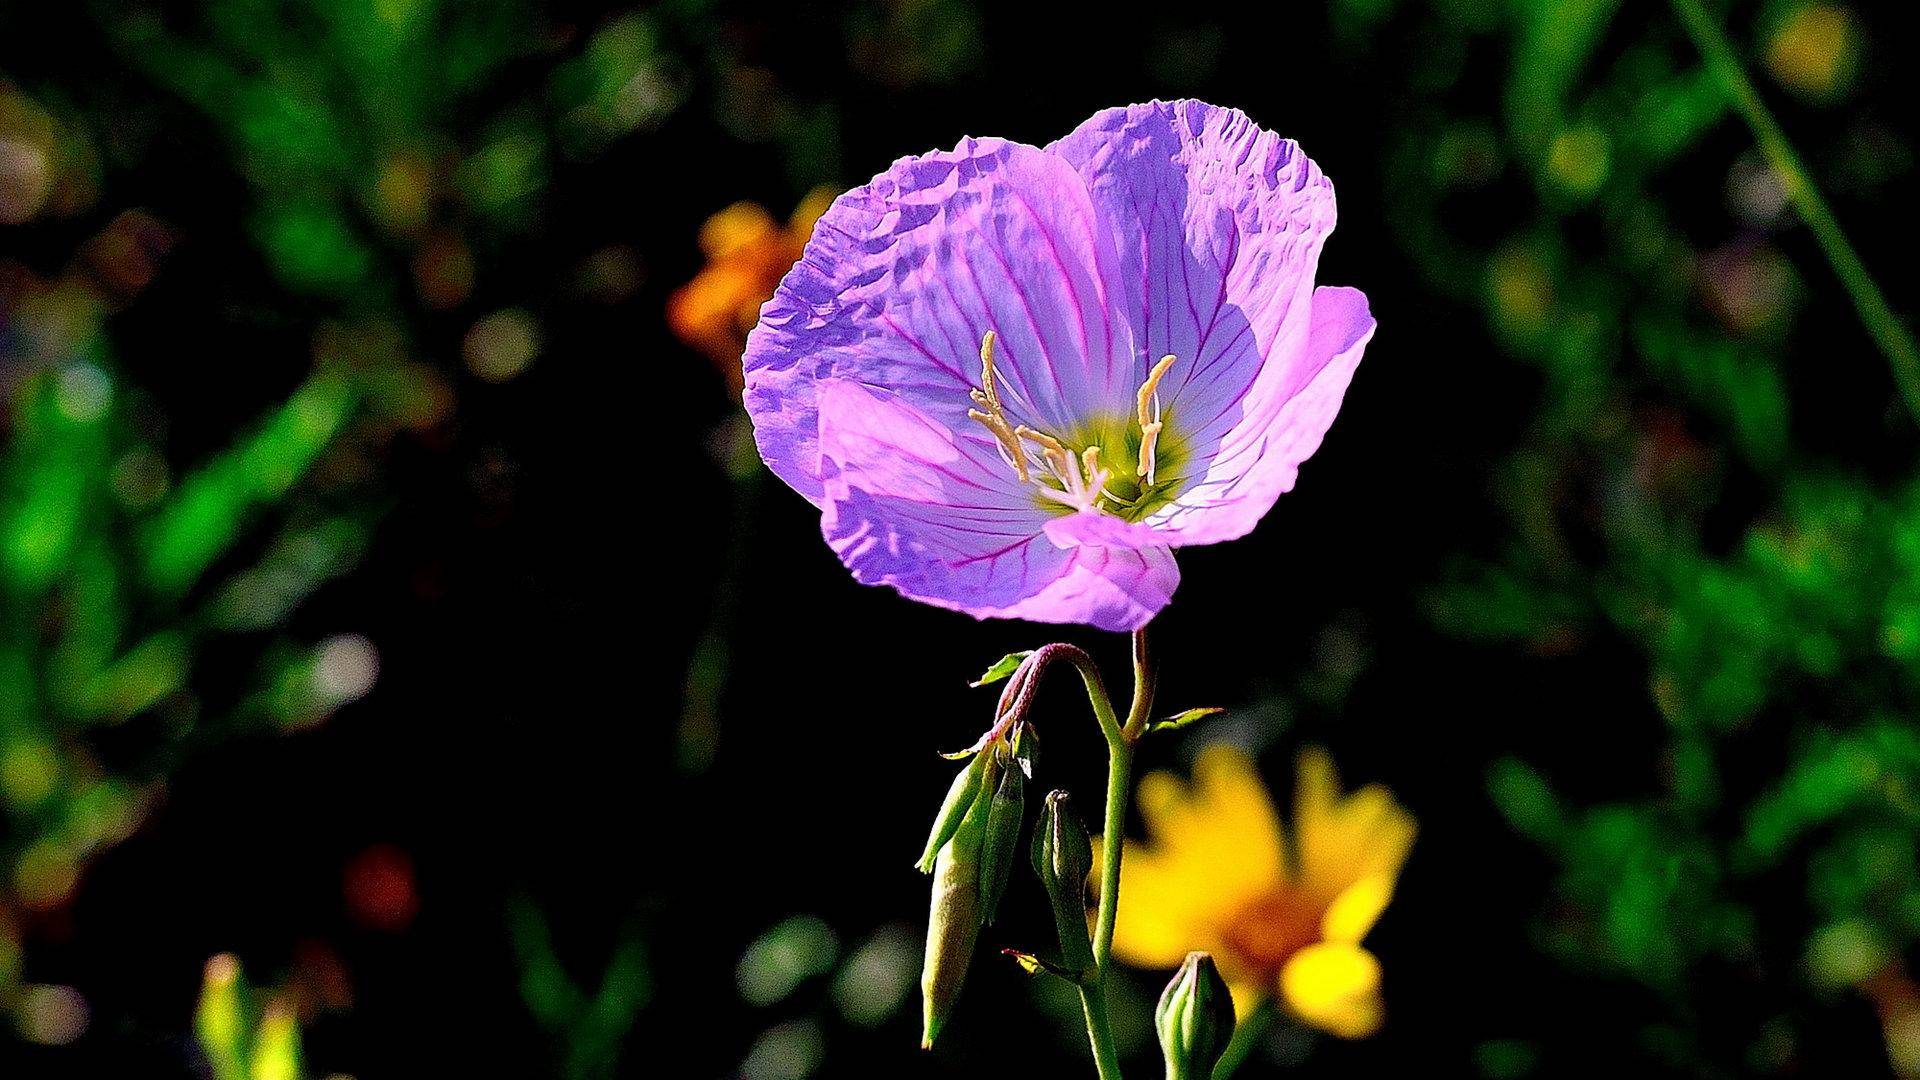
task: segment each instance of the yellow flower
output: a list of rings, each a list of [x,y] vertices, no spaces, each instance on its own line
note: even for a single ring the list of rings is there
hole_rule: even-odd
[[[668,300],[667,321],[678,337],[709,355],[737,392],[742,380],[740,361],[747,334],[756,323],[761,306],[771,298],[780,281],[800,257],[815,223],[831,204],[835,194],[819,188],[804,199],[784,227],[763,207],[750,202],[736,203],[711,216],[701,230],[699,241],[709,264]]]
[[[1128,844],[1123,865],[1113,954],[1134,966],[1172,968],[1194,949],[1212,953],[1242,1016],[1273,994],[1298,1019],[1337,1036],[1358,1039],[1381,1025],[1380,964],[1360,943],[1385,909],[1415,834],[1415,822],[1384,787],[1375,784],[1343,796],[1332,760],[1322,749],[1301,752],[1291,830],[1284,831],[1252,761],[1237,749],[1217,744],[1201,752],[1190,784],[1167,772],[1145,776],[1137,796],[1150,839]]]

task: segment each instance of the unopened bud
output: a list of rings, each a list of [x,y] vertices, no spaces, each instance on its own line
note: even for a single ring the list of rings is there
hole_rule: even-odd
[[[1085,898],[1087,880],[1092,868],[1092,848],[1086,829],[1072,809],[1067,792],[1055,789],[1046,796],[1036,827],[1032,853],[1033,866],[1049,897],[1059,937],[1062,967],[1085,976],[1093,967]]]
[[[1207,1080],[1231,1041],[1236,1020],[1231,994],[1209,953],[1191,952],[1161,996],[1154,1018],[1166,1065],[1165,1080]]]
[[[299,1080],[301,1073],[301,1042],[296,1016],[290,1002],[277,999],[268,1004],[263,1011],[253,1050],[250,1080]]]
[[[207,1061],[213,1080],[246,1080],[247,1036],[241,969],[238,959],[231,954],[219,954],[206,963],[203,987],[194,1018],[195,1034]]]
[[[981,917],[981,853],[988,829],[991,799],[979,791],[997,783],[999,770],[993,761],[992,748],[977,756],[985,760],[980,785],[956,828],[936,852],[930,916],[922,976],[923,1010],[923,1048],[931,1048],[958,998],[974,948]]]
[[[989,804],[988,822],[981,857],[981,915],[983,924],[991,924],[995,919],[999,903],[1004,894],[1017,858],[1019,836],[1024,817],[1026,780],[1030,777],[1037,750],[1037,738],[1028,724],[1015,727],[1011,747],[1003,743],[990,752],[1003,754],[998,770],[998,777]]]

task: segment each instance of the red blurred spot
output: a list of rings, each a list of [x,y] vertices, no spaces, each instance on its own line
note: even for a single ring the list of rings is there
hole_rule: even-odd
[[[392,932],[404,931],[420,910],[413,863],[409,855],[395,845],[382,843],[365,849],[346,863],[343,875],[343,893],[349,916],[357,923],[367,928]]]
[[[310,1023],[319,1011],[339,1012],[351,1008],[353,1001],[353,983],[343,961],[331,943],[316,939],[304,939],[295,945],[291,981],[297,1012],[303,1023]]]

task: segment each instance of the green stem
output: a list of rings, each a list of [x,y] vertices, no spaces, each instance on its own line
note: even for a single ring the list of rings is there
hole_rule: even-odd
[[[1228,1080],[1248,1058],[1257,1044],[1266,1034],[1276,1016],[1277,1011],[1271,998],[1263,998],[1253,1010],[1236,1025],[1228,1046],[1212,1072],[1212,1080]]]
[[[1920,420],[1920,349],[1859,257],[1780,126],[1745,73],[1723,29],[1699,0],[1671,0],[1672,6],[1703,57],[1707,67],[1749,127],[1799,217],[1809,227],[1848,294],[1863,324],[1888,360],[1900,390],[1911,412]]]
[[[1089,1036],[1100,1080],[1120,1080],[1121,1068],[1108,1014],[1107,980],[1116,920],[1126,811],[1130,797],[1133,744],[1144,730],[1152,705],[1154,685],[1148,658],[1145,629],[1133,633],[1134,692],[1124,727],[1117,717],[1096,669],[1076,660],[1095,713],[1108,744],[1109,759],[1101,854],[1101,878],[1093,942],[1094,970],[1080,988]]]

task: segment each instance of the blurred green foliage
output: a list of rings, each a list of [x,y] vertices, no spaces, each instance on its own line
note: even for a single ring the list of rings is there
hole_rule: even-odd
[[[124,378],[115,354],[114,314],[146,288],[174,239],[173,228],[144,209],[101,206],[101,123],[76,109],[67,88],[0,85],[0,135],[9,154],[4,222],[105,220],[62,266],[0,260],[0,368],[5,447],[0,459],[0,814],[0,1007],[17,1002],[20,920],[64,906],[91,855],[129,834],[160,794],[169,771],[211,736],[309,724],[368,691],[378,667],[373,645],[348,629],[312,642],[285,629],[308,596],[358,563],[390,500],[361,463],[400,435],[445,422],[462,358],[485,381],[509,379],[537,354],[539,328],[519,309],[506,318],[470,310],[478,276],[507,242],[533,225],[556,157],[585,158],[672,110],[681,91],[646,12],[612,18],[548,69],[546,90],[524,97],[491,92],[518,64],[561,45],[523,4],[384,0],[229,0],[175,13],[144,5],[95,5],[90,13],[127,63],[219,135],[250,195],[243,217],[284,309],[313,313],[311,352],[265,359],[302,375],[283,398],[256,402],[256,421],[215,454],[189,462],[170,450],[161,407]],[[255,664],[246,694],[210,694],[200,672],[214,644]],[[419,326],[437,311],[474,321],[457,357],[433,356]],[[141,753],[103,755],[101,740],[131,727]]]
[[[547,917],[530,900],[519,898],[508,911],[509,929],[519,970],[521,997],[529,1013],[558,1048],[559,1075],[569,1080],[591,1080],[613,1076],[621,1060],[624,1038],[653,992],[642,927],[638,922],[627,925],[607,961],[598,988],[590,992],[575,982],[556,953]]]
[[[1420,35],[1428,49],[1412,77],[1423,103],[1393,134],[1393,226],[1435,290],[1480,307],[1496,341],[1540,373],[1537,408],[1517,450],[1496,470],[1494,489],[1510,520],[1509,539],[1495,557],[1464,561],[1428,598],[1434,619],[1455,633],[1559,657],[1617,640],[1645,657],[1647,709],[1664,727],[1656,771],[1614,779],[1614,797],[1596,803],[1556,790],[1551,771],[1510,757],[1490,772],[1490,794],[1510,825],[1543,847],[1561,868],[1542,940],[1575,966],[1643,983],[1662,999],[1675,1026],[1640,1036],[1680,1072],[1721,1076],[1711,1054],[1677,1034],[1721,986],[1702,973],[1730,965],[1779,1002],[1856,987],[1890,1018],[1887,986],[1908,984],[1900,955],[1920,940],[1920,749],[1910,717],[1920,613],[1920,488],[1798,443],[1787,359],[1807,290],[1837,288],[1817,249],[1798,241],[1782,178],[1757,156],[1722,87],[1668,13],[1601,0],[1452,1],[1424,7],[1346,1],[1336,6],[1352,48],[1367,50],[1388,26]],[[1858,32],[1847,8],[1803,0],[1733,5],[1733,32],[1773,79],[1763,90],[1815,115],[1848,100]],[[1460,235],[1455,207],[1498,196],[1526,208],[1503,235]],[[1760,1073],[1789,1068],[1795,1030],[1757,1028],[1746,1063]],[[1830,344],[1818,363],[1886,369],[1864,332]],[[1804,915],[1755,907],[1761,882],[1798,881]],[[1493,113],[1466,57],[1504,55]],[[1534,1067],[1504,1045],[1481,1061],[1486,1075],[1519,1075]],[[1888,198],[1885,176],[1852,175],[1837,180]],[[1893,415],[1881,404],[1852,419],[1864,431]],[[1900,1060],[1902,1029],[1888,1020],[1889,1053]]]

